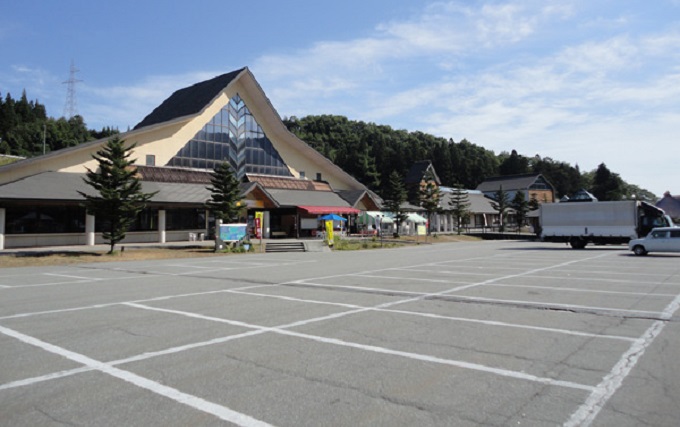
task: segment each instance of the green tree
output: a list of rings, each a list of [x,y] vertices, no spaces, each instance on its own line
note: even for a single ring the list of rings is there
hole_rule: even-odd
[[[239,181],[235,176],[229,163],[223,162],[216,165],[211,175],[211,181],[212,187],[206,187],[211,193],[211,198],[206,203],[206,208],[214,214],[215,218],[227,222],[231,222],[236,220],[241,209],[240,202],[243,198]]]
[[[506,153],[501,153],[500,157],[502,160],[499,166],[499,173],[503,176],[512,175],[525,174],[529,172],[529,160],[525,157],[518,154],[516,150],[513,149],[509,155]]]
[[[388,187],[384,194],[384,201],[385,199],[384,209],[392,213],[396,228],[395,237],[398,237],[401,224],[408,218],[406,212],[402,210],[402,203],[406,201],[407,197],[407,192],[403,182],[402,178],[397,171],[393,171],[389,176]]]
[[[88,212],[94,215],[97,221],[101,221],[104,225],[103,238],[109,242],[110,248],[109,253],[113,253],[115,244],[123,240],[130,226],[134,221],[136,216],[155,193],[143,193],[140,180],[136,176],[137,172],[134,166],[134,160],[128,160],[137,144],[133,144],[126,148],[123,141],[117,137],[108,141],[104,148],[98,151],[92,156],[99,164],[98,171],[93,171],[88,168],[84,181],[99,194],[94,196],[79,192],[86,200],[84,205]]]
[[[526,200],[526,198],[523,191],[517,191],[511,203],[511,207],[515,212],[515,216],[518,233],[526,221],[527,215],[530,209],[530,202]]]
[[[618,174],[611,172],[602,162],[594,173],[591,193],[601,201],[614,201],[623,199],[624,189],[624,183]]]
[[[498,190],[494,194],[494,199],[491,203],[493,208],[499,213],[499,230],[501,233],[505,231],[504,218],[506,213],[510,207],[509,195],[504,190],[501,185]]]
[[[470,214],[470,205],[468,193],[463,188],[460,184],[454,184],[451,196],[449,203],[452,215],[456,218],[457,230],[457,234],[460,235],[462,231],[463,226],[467,221]]]
[[[420,206],[424,209],[427,215],[428,225],[427,230],[427,234],[430,235],[431,222],[433,215],[441,211],[440,205],[441,195],[440,190],[435,181],[431,171],[428,171],[424,177],[425,185],[422,185],[418,193]]]

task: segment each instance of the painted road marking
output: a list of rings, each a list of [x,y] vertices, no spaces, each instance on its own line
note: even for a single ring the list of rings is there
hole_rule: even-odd
[[[0,326],[0,332],[27,344],[31,345],[81,364],[91,369],[96,370],[127,382],[203,412],[211,414],[223,420],[245,427],[262,427],[271,425],[247,415],[237,412],[226,407],[183,392],[179,390],[148,379],[128,371],[123,370],[80,354],[68,350],[21,333],[5,327]]]

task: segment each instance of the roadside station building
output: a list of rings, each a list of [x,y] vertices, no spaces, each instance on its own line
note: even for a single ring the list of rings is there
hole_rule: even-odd
[[[180,241],[210,233],[215,221],[203,206],[209,198],[210,174],[216,164],[227,160],[242,183],[243,205],[242,221],[252,224],[255,211],[263,211],[264,237],[299,237],[313,235],[317,227],[317,215],[332,213],[353,217],[362,211],[379,209],[380,199],[362,184],[287,130],[280,117],[248,68],[242,68],[175,92],[130,131],[119,135],[127,144],[137,144],[133,154],[144,193],[157,192],[138,219],[123,243]],[[83,182],[87,167],[95,171],[99,164],[91,157],[106,144],[108,138],[90,142],[0,167],[0,249],[22,247],[60,245],[92,245],[103,242],[96,218],[86,214],[79,191],[95,195],[94,190]]]

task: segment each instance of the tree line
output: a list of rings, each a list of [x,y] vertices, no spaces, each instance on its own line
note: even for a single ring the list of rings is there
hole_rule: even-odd
[[[330,115],[312,115],[302,118],[290,117],[283,120],[288,129],[369,188],[382,195],[386,193],[390,175],[394,172],[404,178],[415,161],[431,160],[443,185],[453,187],[457,185],[472,190],[488,177],[533,173],[540,173],[554,185],[557,198],[572,195],[584,187],[601,200],[618,200],[635,196],[642,199],[656,200],[656,196],[648,191],[627,183],[602,163],[595,171],[581,172],[578,166],[540,156],[526,157],[514,151],[497,154],[465,139],[457,142],[418,131],[395,130],[389,126],[350,120],[344,116]],[[0,154],[30,157],[118,134],[118,130],[108,127],[98,131],[88,129],[82,116],[54,118],[48,117],[44,105],[37,101],[29,101],[24,90],[20,99],[16,100],[8,93],[3,97],[0,93]]]
[[[633,197],[655,201],[656,195],[635,185],[628,184],[618,174],[610,171],[603,162],[593,171],[581,172],[578,166],[538,155],[531,157],[521,155],[514,150],[497,154],[465,139],[457,142],[418,131],[395,130],[389,126],[350,120],[344,116],[330,115],[312,115],[301,118],[293,117],[282,119],[289,130],[372,190],[382,195],[389,192],[388,185],[392,172],[404,178],[414,162],[425,160],[431,161],[443,185],[450,187],[461,186],[468,189],[474,189],[488,177],[524,174],[541,174],[555,187],[556,197],[571,196],[581,189],[586,189],[600,200],[619,200]]]
[[[89,130],[82,117],[77,115],[68,119],[63,117],[56,119],[47,116],[45,106],[36,100],[29,102],[25,90],[17,101],[8,93],[3,97],[0,93],[0,154],[27,157],[31,157],[80,144],[89,141],[104,138],[117,134],[118,130],[106,126],[101,131]]]

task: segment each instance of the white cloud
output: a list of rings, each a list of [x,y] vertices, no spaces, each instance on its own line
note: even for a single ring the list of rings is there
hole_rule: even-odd
[[[132,85],[119,85],[107,87],[83,86],[79,93],[79,110],[88,110],[87,118],[88,122],[96,124],[103,123],[117,123],[121,131],[125,131],[129,127],[133,127],[174,92],[179,89],[189,86],[197,82],[206,80],[221,74],[220,72],[210,72],[202,71],[176,75],[166,75],[150,76]]]
[[[601,162],[631,181],[649,186],[655,192],[663,191],[660,185],[632,177],[639,155],[621,149],[622,144],[634,145],[646,140],[650,152],[674,151],[680,144],[672,139],[680,133],[677,113],[680,109],[680,29],[659,27],[653,32],[634,25],[638,20],[632,7],[624,13],[609,7],[589,6],[579,1],[514,0],[481,2],[448,1],[428,4],[419,14],[376,24],[371,34],[352,39],[312,41],[308,47],[256,58],[250,67],[281,115],[342,114],[350,118],[387,124],[399,129],[420,130],[456,140],[464,138],[497,152],[515,149],[526,155],[540,154],[593,169]],[[79,86],[79,105],[91,123],[136,124],[175,90],[222,73],[198,72],[175,76],[153,76],[130,85],[95,87],[90,81]],[[16,69],[14,74],[40,83],[40,72]],[[679,173],[660,165],[658,170],[680,183]],[[61,80],[43,75],[44,88]],[[63,85],[55,84],[60,94],[65,93]]]

